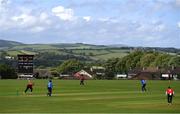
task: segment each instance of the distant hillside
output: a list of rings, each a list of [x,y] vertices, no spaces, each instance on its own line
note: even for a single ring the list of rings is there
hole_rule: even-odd
[[[46,44],[26,44],[18,42],[5,40],[0,40],[0,49],[5,49],[9,48],[7,49],[18,50],[40,50],[44,49],[42,50],[47,49],[101,49],[108,48],[107,46],[101,45],[84,44],[82,43],[62,43]]]
[[[66,60],[73,59],[74,59],[89,63],[95,63],[104,61],[113,58],[122,58],[137,50],[139,50],[145,52],[155,52],[166,53],[170,55],[180,56],[180,49],[172,48],[151,47],[131,47],[123,45],[118,44],[112,45],[98,45],[79,43],[66,43],[46,44],[25,44],[17,42],[12,41],[0,40],[0,55],[4,56],[0,56],[0,63],[2,63],[6,62],[3,57],[6,55],[17,57],[18,54],[31,54],[35,55],[35,61],[36,67],[45,67],[43,68],[50,67],[54,67]]]
[[[13,41],[1,40],[0,38],[0,49],[7,48],[11,48],[15,46],[22,45],[23,43]]]
[[[113,44],[109,45],[106,46],[110,47],[115,48],[125,47],[129,47],[129,46],[122,44]]]
[[[94,45],[90,44],[78,43],[60,43],[58,44],[53,44],[50,46],[54,46],[58,48],[69,49],[98,49],[107,48],[107,46],[101,45]]]
[[[18,42],[13,41],[1,40],[0,41],[0,49],[6,49],[19,51],[20,50],[30,51],[35,52],[33,51],[38,52],[44,50],[56,50],[60,49],[70,50],[81,50],[86,49],[84,50],[93,49],[110,49],[108,50],[116,49],[131,50],[136,49],[140,50],[153,51],[157,51],[171,53],[180,53],[180,49],[173,48],[169,48],[153,47],[130,47],[126,45],[120,44],[104,45],[85,44],[83,43],[62,43],[46,44],[26,44]]]

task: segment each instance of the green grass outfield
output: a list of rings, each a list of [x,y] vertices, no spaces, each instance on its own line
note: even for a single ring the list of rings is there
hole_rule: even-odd
[[[148,91],[145,94],[140,91],[141,86],[140,81],[136,80],[86,80],[86,86],[80,86],[78,80],[53,80],[54,85],[53,96],[51,97],[46,96],[47,91],[46,87],[48,80],[34,80],[35,84],[33,94],[31,95],[23,95],[23,92],[26,86],[27,80],[0,80],[0,113],[12,113],[10,112],[19,113],[57,113],[59,112],[64,113],[68,112],[69,113],[121,113],[119,112],[128,113],[141,113],[139,112],[148,113],[180,113],[180,81],[172,81],[171,85],[175,91],[175,96],[173,99],[173,105],[168,105],[166,100],[165,91],[169,84],[168,81],[148,81],[147,86]]]

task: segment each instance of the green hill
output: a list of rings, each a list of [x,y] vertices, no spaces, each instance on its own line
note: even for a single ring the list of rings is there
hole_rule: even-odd
[[[25,44],[18,42],[2,40],[0,40],[0,56],[1,54],[0,62],[4,62],[2,56],[3,56],[7,55],[16,57],[19,54],[33,54],[35,55],[35,59],[39,64],[37,65],[41,65],[45,67],[50,67],[54,66],[60,62],[63,62],[64,60],[75,59],[85,62],[93,62],[102,61],[113,58],[121,58],[127,55],[131,52],[135,50],[148,51],[154,51],[163,53],[167,53],[171,55],[180,55],[180,49],[172,48],[149,47],[120,47],[123,45],[97,45],[78,43],[66,43],[46,44]],[[44,63],[48,63],[48,65],[46,64]]]
[[[22,45],[24,44],[22,43],[13,41],[1,40],[0,38],[0,49],[11,48],[15,46]]]

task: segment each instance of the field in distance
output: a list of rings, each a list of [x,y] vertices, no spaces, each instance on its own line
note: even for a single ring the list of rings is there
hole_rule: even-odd
[[[35,83],[33,93],[32,95],[23,95],[23,92],[26,87],[27,80],[0,80],[0,113],[12,113],[10,112],[19,113],[53,113],[57,112],[66,113],[118,113],[122,112],[125,113],[133,113],[131,112],[139,113],[143,112],[144,113],[175,113],[173,112],[180,113],[180,81],[172,81],[171,84],[172,87],[175,91],[175,96],[173,99],[173,104],[168,106],[166,99],[165,91],[170,82],[166,81],[157,81],[149,80],[147,83],[147,92],[142,94],[141,90],[141,86],[138,80],[85,80],[85,86],[80,86],[78,80],[53,80],[54,88],[52,97],[46,96],[47,90],[47,84],[48,80],[34,80]]]

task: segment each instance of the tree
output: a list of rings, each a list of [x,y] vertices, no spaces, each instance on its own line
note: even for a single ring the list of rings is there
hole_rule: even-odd
[[[93,56],[95,55],[91,52],[90,51],[89,56]]]
[[[14,68],[11,67],[5,64],[0,64],[0,75],[2,79],[16,79],[17,78],[17,74]]]
[[[128,67],[126,67],[126,61],[123,59],[122,59],[118,61],[115,67],[117,73],[127,73],[128,71]]]
[[[168,63],[171,57],[170,55],[166,54],[159,54],[156,58],[152,64],[152,66],[156,67],[157,66],[162,68],[167,67],[168,67]]]
[[[121,59],[120,58],[116,65],[115,68],[116,66],[116,71],[119,73],[126,73],[129,71],[127,70],[133,69],[137,67],[140,67],[140,61],[142,57],[144,54],[143,52],[139,51],[134,51],[134,52],[129,54],[129,55],[126,56]]]
[[[116,73],[116,67],[115,67],[117,63],[119,60],[119,58],[114,58],[107,60],[105,64],[104,65],[104,66],[106,70],[105,71],[105,78],[108,79],[113,79]]]
[[[50,70],[52,76],[55,77],[59,77],[59,73],[58,73],[57,69],[53,68]]]
[[[61,65],[57,67],[57,71],[61,73],[70,73],[70,74],[78,71],[82,69],[83,67],[83,65],[80,61],[72,59],[73,60],[68,60],[64,61]]]
[[[140,62],[140,66],[141,68],[145,67],[149,67],[152,62],[154,62],[154,61],[156,57],[156,55],[152,53],[147,53],[149,54],[146,54],[141,58]]]
[[[1,59],[6,57],[4,56],[7,56],[9,54],[5,51],[2,51],[0,53],[0,57]]]
[[[173,56],[175,57],[171,57],[168,63],[169,66],[180,66],[180,57],[178,56]]]

